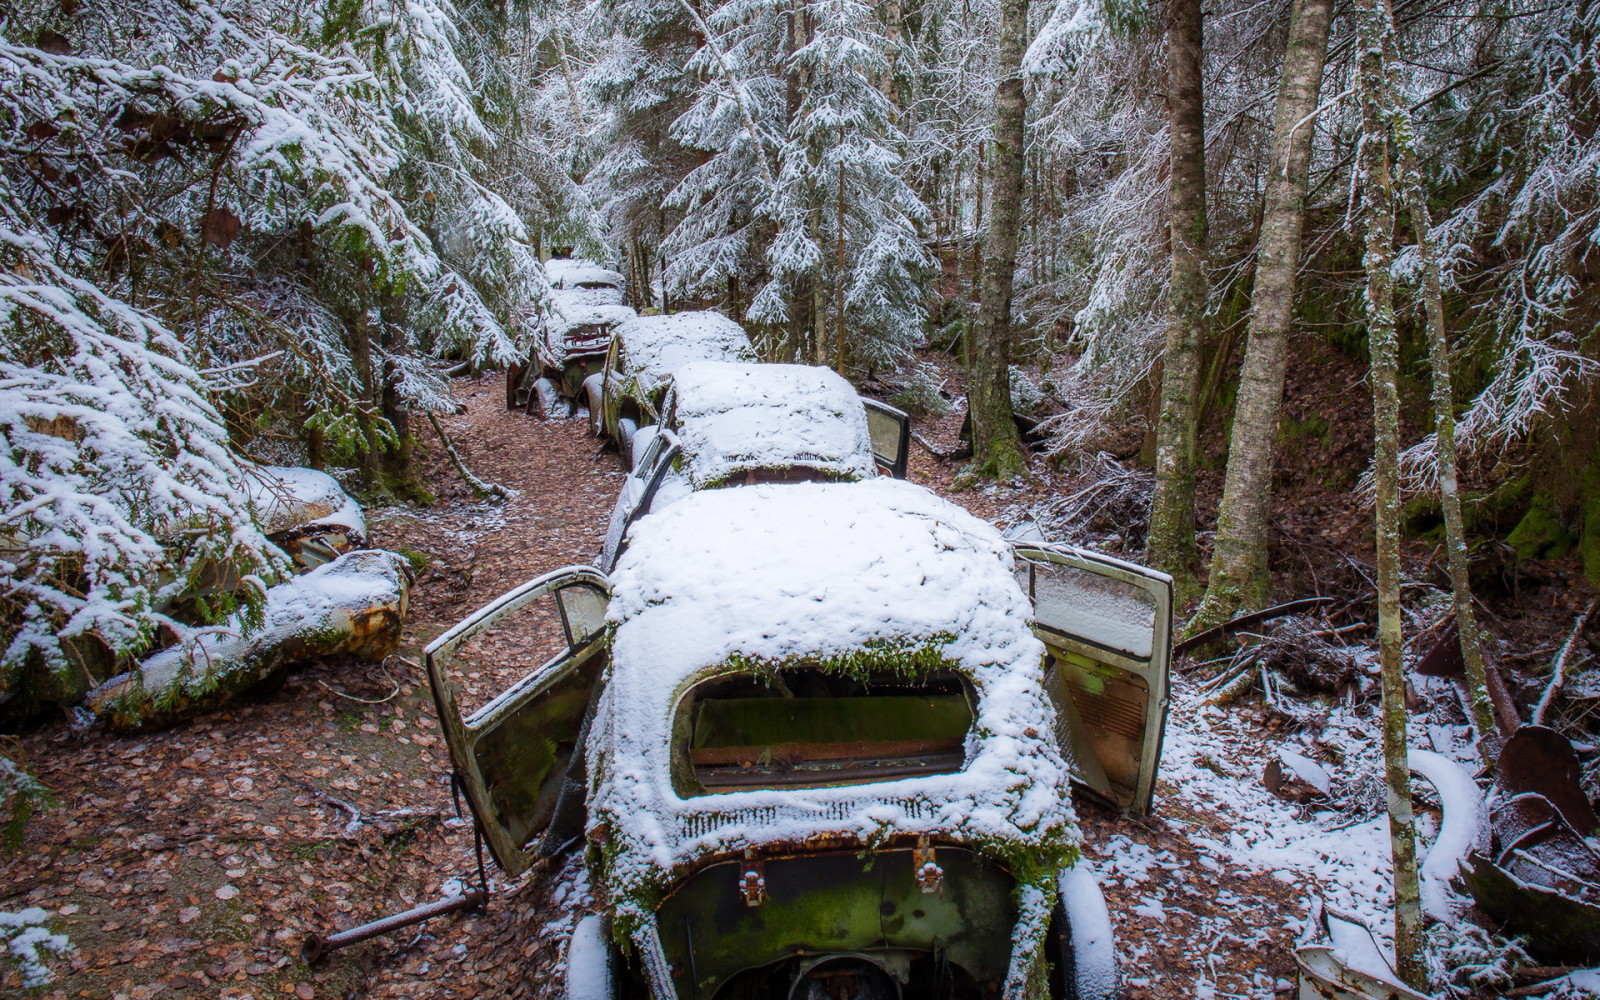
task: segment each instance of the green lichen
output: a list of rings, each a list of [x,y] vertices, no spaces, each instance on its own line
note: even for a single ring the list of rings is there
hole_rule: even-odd
[[[1539,493],[1529,509],[1507,538],[1507,542],[1522,558],[1531,559],[1543,558],[1548,559],[1561,558],[1569,553],[1577,540],[1561,518],[1554,499],[1549,493]]]
[[[889,673],[904,677],[917,677],[937,670],[958,669],[959,665],[945,655],[945,648],[956,639],[955,633],[941,632],[925,638],[884,637],[868,639],[859,647],[844,654],[827,657],[803,654],[774,659],[735,653],[726,661],[730,667],[759,676],[775,678],[784,670],[805,666],[843,675],[860,682],[867,682],[875,675]]]

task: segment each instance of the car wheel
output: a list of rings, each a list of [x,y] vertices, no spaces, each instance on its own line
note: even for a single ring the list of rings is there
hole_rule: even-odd
[[[636,421],[626,418],[621,418],[618,423],[618,449],[626,468],[631,470],[633,466],[633,444],[637,429]]]
[[[555,386],[548,377],[541,377],[534,382],[529,400],[529,408],[531,413],[545,420],[566,415],[562,413],[563,405]]]
[[[1118,978],[1113,931],[1104,896],[1087,861],[1080,860],[1074,867],[1064,870],[1058,877],[1058,897],[1047,937],[1047,955],[1052,965],[1051,996],[1056,1000],[1113,1000],[1118,994]]]
[[[565,1000],[613,1000],[615,993],[612,950],[603,915],[591,914],[580,919],[574,929],[568,944],[565,984]]]
[[[589,415],[588,423],[590,435],[597,438],[602,436],[603,430],[602,422],[603,416],[599,391],[595,387],[591,386],[586,389],[586,398]]]

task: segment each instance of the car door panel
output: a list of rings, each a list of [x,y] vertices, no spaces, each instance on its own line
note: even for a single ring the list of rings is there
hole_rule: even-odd
[[[495,860],[512,877],[529,867],[534,857],[533,844],[554,817],[562,792],[582,766],[582,746],[593,704],[600,688],[605,666],[604,615],[610,592],[604,574],[586,567],[573,567],[542,576],[501,596],[447,631],[425,649],[425,658],[435,702],[457,774]],[[560,651],[466,717],[462,715],[458,677],[473,664],[464,647],[514,614],[548,611],[553,606],[561,627]]]
[[[649,430],[652,435],[635,468],[626,478],[613,512],[603,544],[601,564],[608,571],[613,568],[625,545],[627,529],[636,521],[650,511],[664,481],[671,475],[681,451],[677,438],[669,431],[659,425]]]
[[[874,456],[881,467],[895,478],[905,478],[908,464],[910,437],[910,419],[903,411],[874,399],[863,397],[863,402],[866,408],[869,433]]]
[[[1143,813],[1151,808],[1168,697],[1172,619],[1172,583],[1165,574],[1116,559],[1067,546],[1031,542],[1015,544],[1019,581],[1034,603],[1034,633],[1047,645],[1046,688],[1058,712],[1058,740],[1074,757],[1074,777],[1092,791],[1128,811]]]

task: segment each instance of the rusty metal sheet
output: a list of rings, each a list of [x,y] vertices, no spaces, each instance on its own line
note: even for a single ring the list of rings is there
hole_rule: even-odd
[[[1581,767],[1577,755],[1569,741],[1548,726],[1522,726],[1507,741],[1501,752],[1497,773],[1497,785],[1507,798],[1535,792],[1550,802],[1568,824],[1582,835],[1593,836],[1600,832],[1600,819],[1581,787]]]
[[[1424,676],[1448,677],[1465,683],[1465,666],[1461,648],[1458,628],[1453,622],[1412,668],[1415,673]],[[1517,731],[1521,724],[1521,719],[1508,687],[1496,666],[1486,660],[1486,680],[1497,724],[1501,734],[1507,736]]]

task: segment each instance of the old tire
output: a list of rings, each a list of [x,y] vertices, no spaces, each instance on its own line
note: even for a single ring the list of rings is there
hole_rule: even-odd
[[[598,438],[603,436],[603,414],[600,389],[592,384],[587,384],[585,388],[585,396],[589,414],[588,427],[591,436]]]
[[[533,384],[528,403],[530,413],[544,420],[564,415],[562,412],[563,404],[554,383],[547,377],[540,377]]]
[[[1052,964],[1051,995],[1055,1000],[1114,1000],[1118,995],[1118,976],[1113,929],[1103,893],[1087,861],[1081,860],[1073,867],[1062,871],[1057,878],[1058,897],[1046,941],[1046,953]]]
[[[614,1000],[616,993],[612,950],[604,916],[597,914],[590,914],[580,919],[574,929],[568,944],[564,994],[565,1000]]]
[[[618,450],[624,462],[625,468],[632,470],[634,457],[633,450],[634,439],[637,433],[637,423],[629,418],[621,418],[618,423]]]

